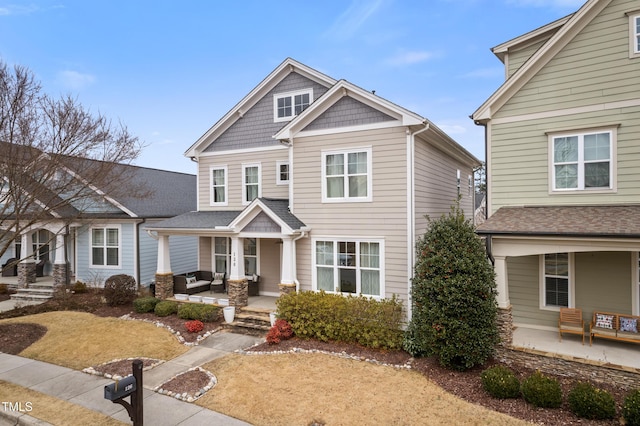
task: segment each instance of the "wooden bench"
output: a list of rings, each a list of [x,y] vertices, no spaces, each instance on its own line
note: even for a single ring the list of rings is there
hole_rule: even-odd
[[[558,324],[560,339],[562,342],[562,333],[567,333],[580,335],[582,338],[582,343],[584,346],[584,323],[581,309],[573,308],[561,308]]]
[[[640,325],[640,316],[635,316],[628,314],[612,313],[608,312],[594,311],[590,327],[590,346],[594,337],[598,337],[627,342],[640,343],[640,333],[638,333]]]

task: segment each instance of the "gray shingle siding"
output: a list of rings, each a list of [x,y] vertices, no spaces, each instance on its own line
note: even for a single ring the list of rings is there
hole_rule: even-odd
[[[249,110],[245,112],[244,116],[232,125],[212,144],[203,151],[206,152],[213,152],[240,149],[257,148],[278,145],[278,142],[271,137],[288,122],[274,122],[273,95],[276,94],[312,88],[314,101],[329,89],[294,72],[288,75]]]
[[[261,212],[242,230],[245,232],[274,232],[278,233],[282,230],[276,223],[263,212]]]
[[[305,131],[362,125],[394,120],[394,118],[356,100],[348,96],[342,98],[304,129]]]

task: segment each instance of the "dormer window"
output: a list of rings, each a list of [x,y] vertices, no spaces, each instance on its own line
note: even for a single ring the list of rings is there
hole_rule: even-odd
[[[308,107],[312,100],[313,96],[313,89],[307,89],[301,91],[282,93],[274,95],[274,122],[289,121],[292,119]]]

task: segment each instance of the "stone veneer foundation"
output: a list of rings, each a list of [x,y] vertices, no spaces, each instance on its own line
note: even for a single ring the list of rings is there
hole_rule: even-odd
[[[54,289],[66,285],[67,269],[67,264],[59,264],[53,263],[53,269]]]
[[[239,280],[227,280],[228,297],[230,306],[243,307],[248,305],[248,279],[241,279]]]
[[[161,299],[165,299],[170,298],[174,296],[173,285],[173,273],[167,273],[163,274],[155,274],[155,279],[156,283],[155,288],[155,297]]]
[[[279,290],[279,295],[281,296],[296,292],[296,284],[284,284],[280,283],[282,284],[278,284]]]
[[[21,262],[17,264],[18,284],[18,288],[27,288],[28,284],[35,283],[37,274],[36,269],[36,262]]]

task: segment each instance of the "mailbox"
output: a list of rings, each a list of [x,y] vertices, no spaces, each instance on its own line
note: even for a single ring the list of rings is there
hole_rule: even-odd
[[[126,397],[133,393],[136,389],[136,378],[132,376],[128,376],[114,383],[104,386],[104,398],[113,401]]]

